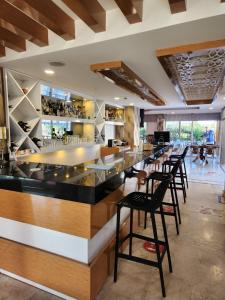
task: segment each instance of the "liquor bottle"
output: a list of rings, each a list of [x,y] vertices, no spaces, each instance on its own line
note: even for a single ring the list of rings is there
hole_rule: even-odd
[[[63,143],[64,145],[68,144],[68,135],[66,131],[66,128],[64,128],[63,138],[62,136]]]
[[[27,122],[19,121],[18,124],[23,130],[23,131],[28,132],[30,131],[31,127],[32,126],[29,126]]]
[[[36,145],[39,149],[40,148],[43,146],[42,140],[38,139],[40,138],[33,137],[32,140]]]
[[[53,139],[57,139],[57,135],[55,131],[55,128],[52,128],[51,133],[51,138]]]

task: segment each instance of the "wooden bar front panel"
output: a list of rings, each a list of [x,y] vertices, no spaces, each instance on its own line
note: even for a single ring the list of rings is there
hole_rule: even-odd
[[[0,211],[0,217],[34,225],[41,227],[82,237],[89,239],[91,236],[91,205],[77,202],[63,200],[18,192],[0,189],[1,200]]]

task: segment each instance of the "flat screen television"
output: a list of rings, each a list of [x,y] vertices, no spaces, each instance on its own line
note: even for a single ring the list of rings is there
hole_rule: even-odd
[[[160,143],[164,144],[162,143],[170,143],[170,132],[168,131],[155,131],[154,134],[154,139],[156,144]]]

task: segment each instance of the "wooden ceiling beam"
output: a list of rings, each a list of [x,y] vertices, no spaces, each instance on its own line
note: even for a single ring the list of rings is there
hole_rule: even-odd
[[[100,32],[105,31],[106,27],[106,12],[97,0],[62,0],[69,9],[74,13],[81,19],[95,32]]]
[[[116,3],[130,24],[136,23],[142,21],[142,19],[143,1],[144,0],[115,0]]]
[[[42,24],[64,39],[67,40],[71,40],[75,38],[75,23],[73,19],[68,15],[51,0],[40,1],[40,0],[9,0],[7,1],[16,6],[33,19]]]
[[[169,48],[161,49],[156,50],[156,55],[158,58],[166,56],[174,55],[185,52],[189,52],[196,51],[213,48],[225,47],[225,39],[220,39],[222,40],[216,40],[212,41],[202,42],[194,44],[190,44],[179,46]]]
[[[24,39],[12,32],[2,27],[0,27],[0,40],[2,40],[5,46],[9,48],[18,52],[21,52],[26,51],[26,44],[25,39]]]
[[[186,11],[186,0],[168,0],[169,2],[170,9],[172,14],[173,14]]]
[[[0,56],[0,57],[4,57],[5,55],[5,48],[1,43],[2,43],[0,39]]]
[[[22,11],[8,1],[6,0],[0,0],[0,18],[13,25],[15,32],[13,33],[18,33],[21,37],[30,41],[34,43],[39,46],[47,46],[48,44],[48,29],[39,23],[34,20]],[[19,29],[19,31],[16,30]]]
[[[198,99],[194,100],[186,100],[186,104],[189,105],[203,105],[212,104],[213,100],[214,99]]]

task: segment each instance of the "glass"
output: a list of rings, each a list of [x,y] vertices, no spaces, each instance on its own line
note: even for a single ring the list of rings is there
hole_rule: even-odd
[[[167,121],[166,124],[166,130],[169,131],[170,131],[170,138],[171,142],[177,142],[180,138],[180,128],[179,121]]]
[[[180,140],[186,144],[191,143],[192,141],[192,121],[181,121],[180,124]]]
[[[217,121],[213,121],[213,120],[211,121],[194,121],[193,124],[193,142],[197,144],[208,143],[214,144],[216,138],[217,128]]]

